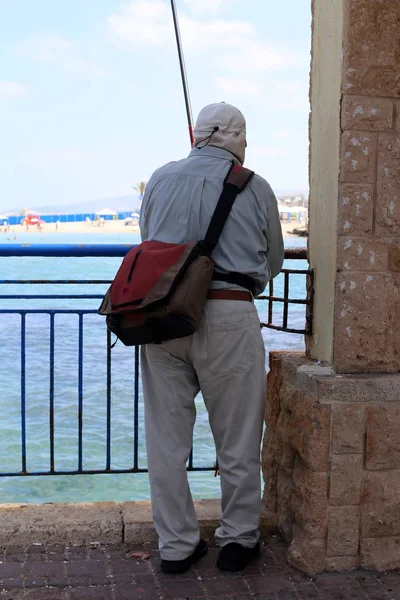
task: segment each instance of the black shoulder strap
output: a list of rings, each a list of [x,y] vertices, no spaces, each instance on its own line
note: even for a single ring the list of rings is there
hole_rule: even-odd
[[[238,194],[243,191],[253,176],[254,172],[233,163],[224,181],[223,189],[212,217],[203,242],[207,252],[211,254],[214,250],[218,242],[234,202]]]

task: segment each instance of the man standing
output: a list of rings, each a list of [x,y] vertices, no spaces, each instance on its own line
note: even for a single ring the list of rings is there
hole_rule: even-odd
[[[265,353],[259,320],[252,296],[263,292],[269,280],[280,272],[284,256],[282,234],[275,196],[265,180],[256,174],[235,201],[218,244],[213,254],[216,272],[199,329],[191,336],[142,347],[141,361],[148,463],[154,524],[158,534],[162,570],[171,573],[181,573],[208,550],[206,543],[199,538],[199,530],[187,478],[186,464],[190,451],[196,413],[194,399],[200,390],[203,396],[216,446],[221,478],[222,514],[215,538],[221,549],[217,563],[220,569],[235,571],[244,568],[259,552],[259,526],[261,495],[260,480],[260,450],[266,391]],[[203,239],[222,190],[224,180],[233,162],[242,166],[245,157],[246,137],[246,121],[238,109],[226,103],[207,105],[200,113],[194,130],[195,146],[187,158],[166,165],[155,172],[147,185],[142,204],[140,222],[142,239],[176,244]]]

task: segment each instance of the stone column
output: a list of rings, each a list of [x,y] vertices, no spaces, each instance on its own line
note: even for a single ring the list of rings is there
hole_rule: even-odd
[[[309,257],[315,276],[313,335],[307,342],[307,355],[288,353],[271,353],[263,459],[265,485],[264,508],[274,518],[290,544],[288,558],[293,565],[309,573],[325,570],[344,570],[360,566],[385,570],[400,567],[400,171],[400,0],[313,0],[313,46],[311,89],[310,154],[310,214]]]

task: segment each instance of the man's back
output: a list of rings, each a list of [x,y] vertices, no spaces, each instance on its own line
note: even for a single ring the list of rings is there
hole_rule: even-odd
[[[250,291],[231,289],[209,289],[198,329],[191,335],[157,344],[149,344],[141,347],[141,366],[145,411],[147,453],[154,523],[158,533],[162,570],[169,573],[183,573],[208,550],[200,534],[186,473],[186,467],[192,444],[196,412],[195,397],[201,390],[208,414],[217,452],[221,479],[221,522],[215,533],[215,540],[221,549],[216,563],[221,570],[240,571],[259,554],[259,522],[261,499],[260,466],[260,449],[265,410],[266,384],[264,343],[258,314]],[[142,238],[175,244],[203,239],[222,190],[224,180],[233,161],[243,166],[246,146],[246,122],[241,112],[231,105],[219,103],[205,107],[200,113],[194,130],[195,146],[188,158],[165,166],[155,172],[148,183],[141,211]],[[255,293],[263,292],[268,280],[279,272],[283,259],[283,243],[276,200],[268,184],[257,174],[236,198],[218,244],[213,254],[217,271],[247,275],[255,280]],[[227,287],[226,283],[214,281],[215,287]]]
[[[223,182],[235,157],[224,149],[208,146],[201,149],[194,148],[188,158],[166,165],[155,172],[148,183],[143,201],[140,221],[142,238],[172,243],[180,243],[203,239],[222,190]],[[225,273],[238,272],[252,277],[256,283],[256,293],[261,293],[265,288],[268,280],[276,276],[282,267],[283,243],[275,196],[266,181],[256,175],[247,187],[236,199],[217,247],[213,254],[217,270]],[[227,287],[228,283],[214,282],[213,287]]]

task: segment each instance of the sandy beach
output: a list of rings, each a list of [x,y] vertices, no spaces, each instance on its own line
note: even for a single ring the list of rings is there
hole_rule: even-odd
[[[98,234],[139,233],[138,226],[126,226],[123,221],[109,220],[104,220],[100,226],[97,226],[96,222],[89,224],[85,222],[78,222],[60,223],[57,225],[54,223],[43,223],[40,230],[35,226],[30,226],[27,231],[26,226],[18,225],[14,225],[7,228],[0,226],[0,244],[1,242],[1,234],[13,234],[19,238],[28,232],[29,234],[36,233],[40,234],[47,233],[77,233]],[[293,237],[292,230],[300,227],[300,223],[294,222],[289,223],[282,223],[282,231],[284,237]]]

